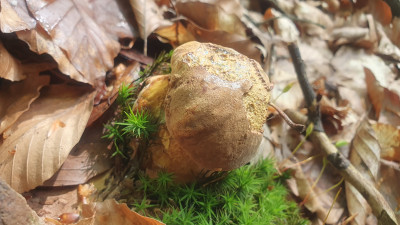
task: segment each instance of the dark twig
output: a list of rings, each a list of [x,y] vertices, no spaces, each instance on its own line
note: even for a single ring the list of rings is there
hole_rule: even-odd
[[[296,44],[291,43],[288,48],[294,64],[297,75],[305,100],[308,110],[308,121],[314,122],[315,128],[310,137],[312,141],[317,147],[317,148],[322,150],[327,157],[327,159],[340,173],[344,178],[360,192],[370,205],[374,214],[378,219],[378,224],[389,224],[397,225],[396,216],[383,196],[369,180],[365,179],[361,173],[352,165],[350,161],[343,156],[331,142],[324,131],[323,131],[319,109],[315,94],[306,76],[304,63],[300,55],[299,50]],[[306,123],[307,118],[298,112],[289,110],[285,112],[295,123]]]
[[[316,99],[316,96],[308,80],[305,69],[305,65],[301,57],[297,44],[291,43],[288,47],[295,69],[299,83],[301,87],[305,100],[308,111],[308,115],[309,121],[314,123],[314,130],[319,131],[324,131],[322,126],[319,106]]]

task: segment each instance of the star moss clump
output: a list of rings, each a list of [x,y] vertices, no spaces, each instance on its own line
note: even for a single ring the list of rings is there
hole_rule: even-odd
[[[207,224],[249,224],[253,225],[278,224],[308,224],[308,221],[301,217],[296,203],[287,200],[288,192],[282,183],[285,179],[284,176],[278,176],[273,166],[273,162],[267,159],[255,165],[247,165],[240,168],[224,174],[220,174],[218,181],[203,184],[197,183],[192,183],[184,186],[173,183],[173,175],[166,173],[160,173],[157,179],[151,179],[144,175],[139,175],[137,183],[139,189],[142,193],[142,198],[133,199],[132,209],[145,215],[156,218],[169,225],[194,224],[198,225]]]

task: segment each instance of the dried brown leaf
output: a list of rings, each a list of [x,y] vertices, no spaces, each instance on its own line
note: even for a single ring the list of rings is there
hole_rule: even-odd
[[[31,104],[30,109],[20,116],[16,122],[8,129],[3,134],[3,139],[0,144],[0,176],[18,192],[23,192],[31,189],[41,184],[55,173],[65,160],[73,146],[78,142],[85,128],[92,109],[94,94],[89,92],[87,88],[63,85],[53,85],[43,89],[39,98]],[[65,124],[64,128],[61,124]]]
[[[52,42],[62,50],[75,68],[81,73],[84,79],[79,79],[78,81],[86,82],[96,86],[100,86],[105,76],[106,71],[113,67],[113,61],[119,50],[119,43],[114,40],[106,33],[101,25],[97,24],[94,18],[94,12],[91,8],[91,3],[87,1],[69,0],[58,0],[54,1],[38,0],[26,0],[28,8],[40,25],[47,33],[51,38]]]
[[[218,30],[228,32],[226,33],[238,34],[245,37],[245,28],[241,22],[239,17],[232,12],[239,11],[243,8],[239,4],[237,9],[236,7],[234,11],[225,11],[220,5],[215,3],[215,1],[208,2],[198,1],[178,1],[175,5],[178,14],[185,16],[189,20],[198,26],[206,30],[214,31]],[[228,6],[226,2],[222,5],[227,9],[234,7],[231,5]],[[235,5],[235,1],[231,1],[231,4]]]
[[[333,203],[333,198],[329,197],[326,193],[317,186],[313,188],[311,183],[308,177],[307,178],[300,166],[295,166],[295,173],[293,177],[296,181],[298,193],[300,198],[303,199],[305,207],[312,212],[317,214],[317,216],[322,222],[326,217],[326,224],[336,224],[343,213],[344,209],[336,204],[335,204],[330,212],[328,217],[327,217],[329,209]]]
[[[103,134],[103,127],[106,121],[102,120],[103,121],[98,121],[86,129],[85,130],[78,144],[74,146],[67,158],[58,171],[48,180],[44,182],[43,186],[64,186],[81,184],[86,182],[91,178],[108,170],[111,166],[111,161],[109,157],[111,151],[107,148],[110,141],[102,138]]]
[[[166,26],[171,24],[165,20],[163,18],[162,14],[160,10],[153,0],[129,0],[134,13],[137,23],[139,27],[140,37],[145,40],[153,31],[160,27]]]
[[[376,134],[378,140],[381,147],[381,157],[388,160],[400,162],[400,130],[390,124],[375,123],[377,124],[372,124],[372,128],[373,128]]]
[[[0,13],[0,27],[1,31],[5,33],[9,33],[22,30],[28,30],[33,29],[36,25],[35,19],[31,17],[27,8],[24,0],[1,0],[0,3],[1,8]]]
[[[94,208],[92,216],[88,218],[83,219],[75,224],[80,225],[107,225],[111,224],[126,225],[164,225],[164,224],[154,219],[143,216],[135,212],[131,211],[125,203],[120,203],[122,204],[117,203],[114,199],[108,199],[103,202],[94,203]]]
[[[18,81],[22,80],[26,78],[26,74],[24,74],[21,65],[20,61],[16,59],[7,51],[2,42],[0,42],[0,57],[2,61],[0,68],[0,78],[3,78],[12,81]]]
[[[182,44],[187,42],[196,40],[192,33],[188,31],[181,21],[176,22],[170,26],[163,27],[156,30],[155,33],[160,36],[160,37],[169,41],[172,46],[176,47]]]
[[[7,225],[16,224],[21,224],[38,225],[45,224],[40,219],[36,213],[27,205],[25,198],[13,190],[7,183],[0,179],[0,197],[1,201],[0,208],[0,218],[1,224]]]
[[[138,35],[136,30],[132,25],[134,20],[134,16],[131,11],[128,1],[106,0],[98,0],[96,1],[92,1],[93,6],[92,11],[95,12],[93,16],[97,24],[101,25],[104,29],[107,34],[117,41],[121,38],[134,38]]]
[[[371,127],[367,120],[363,120],[357,129],[356,134],[352,142],[350,154],[350,160],[353,165],[360,171],[363,176],[372,181],[376,181],[377,179],[380,163],[379,164],[381,150],[377,139],[374,131]],[[347,204],[350,215],[356,215],[353,223],[361,225],[365,223],[366,219],[371,213],[371,209],[362,196],[350,183],[346,182],[346,196]]]
[[[49,84],[50,78],[49,76],[30,75],[24,80],[19,82],[15,82],[5,81],[0,82],[0,134],[2,133],[9,127],[18,119],[21,114],[28,110],[30,105],[33,101],[39,97],[39,92],[42,87]]]
[[[16,32],[18,38],[26,42],[29,46],[30,50],[35,52],[39,54],[43,54],[46,53],[52,56],[58,64],[58,69],[63,73],[69,76],[73,79],[82,82],[88,82],[88,80],[78,71],[76,69],[62,49],[54,43],[48,35],[43,32],[45,31],[28,30],[30,31],[22,31]]]

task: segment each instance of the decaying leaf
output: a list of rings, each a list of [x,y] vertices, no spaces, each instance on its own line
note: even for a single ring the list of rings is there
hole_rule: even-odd
[[[376,134],[378,140],[381,147],[381,157],[388,160],[400,162],[400,130],[390,124],[374,123],[376,124],[372,124],[372,128],[373,128]]]
[[[3,139],[0,146],[0,177],[18,192],[23,192],[31,189],[41,184],[55,173],[67,157],[71,149],[79,140],[85,128],[93,106],[93,94],[86,88],[80,88],[75,86],[61,85],[52,85],[41,90],[41,95],[31,106],[29,110],[22,114],[14,124],[3,133]],[[58,126],[53,129],[53,124],[60,120],[65,126]],[[16,151],[11,155],[10,151]]]
[[[0,220],[2,225],[20,224],[39,225],[45,224],[43,222],[33,210],[28,206],[24,197],[19,194],[14,190],[5,182],[0,178]]]
[[[39,97],[39,92],[41,88],[49,83],[51,77],[47,76],[30,75],[24,80],[19,82],[15,82],[5,81],[0,82],[0,134],[2,133],[16,121],[21,114],[28,110],[30,105],[33,101]]]
[[[34,28],[36,24],[35,19],[31,17],[27,8],[24,0],[16,0],[12,1],[8,0],[1,0],[0,3],[1,8],[0,13],[0,27],[1,31],[5,33],[9,33],[22,30],[29,30]]]
[[[379,143],[373,130],[367,120],[363,120],[357,129],[356,134],[352,142],[350,156],[350,160],[353,165],[368,179],[372,181],[376,181],[377,179],[379,168],[380,153],[381,149],[380,148]],[[346,182],[346,196],[347,204],[350,215],[356,215],[354,220],[355,224],[361,225],[366,223],[366,219],[371,213],[371,209],[370,207],[362,196],[350,183]]]
[[[67,57],[77,70],[82,74],[86,81],[92,85],[98,86],[104,79],[105,72],[113,66],[113,61],[119,50],[120,44],[107,35],[101,25],[97,24],[94,18],[94,12],[91,8],[91,3],[87,1],[67,0],[46,1],[42,0],[37,1],[27,0],[26,2],[30,11],[43,29],[45,30],[55,44],[64,51]]]

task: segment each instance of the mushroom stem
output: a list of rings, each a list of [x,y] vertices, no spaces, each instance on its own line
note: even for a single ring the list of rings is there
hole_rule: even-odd
[[[285,121],[290,127],[301,133],[305,131],[305,126],[302,124],[298,124],[294,122],[289,118],[285,112],[284,112],[277,106],[271,102],[267,103],[276,110],[279,114]]]

